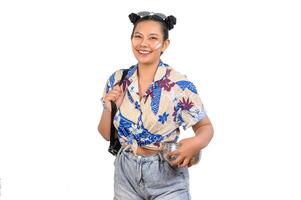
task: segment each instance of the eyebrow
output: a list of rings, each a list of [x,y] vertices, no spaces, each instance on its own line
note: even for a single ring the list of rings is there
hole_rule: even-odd
[[[148,35],[152,36],[151,35],[159,36],[159,35],[155,33],[152,33]],[[134,34],[138,34],[143,35],[142,33],[138,32],[134,32]]]

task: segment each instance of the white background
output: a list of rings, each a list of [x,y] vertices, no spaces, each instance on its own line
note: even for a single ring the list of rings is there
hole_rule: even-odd
[[[206,200],[301,199],[300,124],[301,99],[300,95],[301,35],[301,8],[297,1],[275,1],[269,0],[237,1],[180,1],[168,0],[95,1],[91,0],[79,1],[63,0],[41,1],[1,0],[0,5],[0,186],[1,200],[18,200],[22,199],[39,200],[67,199],[82,200],[113,199],[113,157],[107,151],[108,144],[96,130],[102,110],[99,99],[107,79],[116,69],[128,67],[136,62],[130,48],[130,36],[132,25],[127,17],[129,13],[144,10],[173,14],[178,20],[176,26],[170,33],[171,44],[161,59],[189,77],[195,83],[215,129],[214,139],[204,151],[201,163],[197,166],[190,168],[191,186],[191,193],[194,200],[201,199]]]

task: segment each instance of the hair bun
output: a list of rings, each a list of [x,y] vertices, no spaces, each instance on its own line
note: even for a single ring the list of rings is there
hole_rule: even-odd
[[[168,30],[169,30],[173,29],[175,24],[176,24],[176,18],[172,15],[169,16],[164,20],[167,26]]]
[[[131,13],[129,16],[130,21],[134,24],[140,19],[140,16],[135,13]]]

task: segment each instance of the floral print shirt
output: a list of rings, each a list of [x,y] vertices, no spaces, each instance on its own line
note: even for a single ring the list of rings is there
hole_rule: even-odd
[[[134,152],[140,146],[145,148],[158,150],[162,149],[164,142],[176,142],[180,133],[179,129],[180,125],[185,130],[203,119],[206,115],[204,107],[194,84],[183,75],[167,64],[164,63],[160,60],[154,79],[141,100],[139,96],[138,79],[137,74],[138,64],[131,66],[128,71],[127,75],[124,80],[122,86],[126,93],[123,101],[114,118],[114,125],[118,132],[118,137],[121,144],[127,148],[132,148]],[[113,73],[109,78],[104,89],[102,98],[119,82],[122,76],[123,68]]]

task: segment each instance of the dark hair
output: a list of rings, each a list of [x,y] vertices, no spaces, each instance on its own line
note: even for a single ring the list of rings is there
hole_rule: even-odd
[[[132,29],[131,39],[133,36],[133,34],[136,27],[139,22],[151,20],[152,21],[158,22],[160,23],[163,34],[163,40],[167,40],[169,37],[169,30],[173,29],[175,24],[176,24],[176,18],[172,15],[169,16],[164,19],[161,17],[155,14],[142,17],[135,13],[131,13],[129,16],[130,21],[134,24],[133,31]]]

